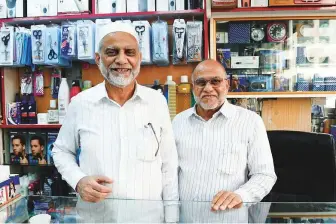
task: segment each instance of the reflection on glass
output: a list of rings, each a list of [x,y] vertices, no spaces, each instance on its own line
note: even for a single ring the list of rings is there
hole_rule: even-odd
[[[245,203],[242,208],[215,212],[210,210],[211,202],[201,201],[178,201],[180,202],[166,201],[135,200],[107,199],[99,203],[89,203],[85,206],[79,205],[77,198],[61,197],[52,197],[30,196],[21,199],[6,207],[0,209],[0,223],[20,223],[25,222],[31,217],[38,214],[49,214],[52,219],[51,223],[109,223],[113,222],[158,223],[163,223],[166,215],[177,215],[180,223],[281,223],[309,223],[336,222],[336,203],[312,203],[308,202],[302,203],[297,202],[287,203]],[[172,209],[168,213],[167,206],[171,208],[177,208],[177,210]]]
[[[335,72],[336,62],[336,38],[333,38],[336,33],[336,20],[282,20],[278,21],[218,21],[216,25],[216,56],[218,61],[225,67],[231,82],[230,92],[275,92],[298,91],[336,91],[336,76]]]

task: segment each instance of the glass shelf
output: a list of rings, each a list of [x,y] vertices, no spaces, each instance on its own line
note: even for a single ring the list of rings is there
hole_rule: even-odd
[[[297,20],[278,20],[230,21],[219,19],[215,19],[215,31],[216,35],[215,46],[216,59],[226,68],[227,73],[230,83],[229,97],[233,98],[235,95],[239,98],[244,95],[249,96],[266,97],[271,96],[271,98],[278,97],[288,98],[293,97],[323,97],[336,95],[336,19],[323,19]]]

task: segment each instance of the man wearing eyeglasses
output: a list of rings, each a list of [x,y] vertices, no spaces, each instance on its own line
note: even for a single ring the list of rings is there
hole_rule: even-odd
[[[224,220],[230,222],[247,222],[243,215],[236,214],[232,211],[227,214],[215,211],[232,209],[242,207],[243,203],[258,202],[269,193],[276,180],[271,152],[265,127],[261,118],[256,113],[231,104],[226,99],[229,87],[225,69],[215,60],[206,60],[197,65],[192,74],[193,92],[196,102],[196,106],[177,115],[173,121],[173,126],[179,159],[179,192],[181,201],[211,201],[208,209],[186,206],[182,206],[182,216],[185,222],[220,222]]]

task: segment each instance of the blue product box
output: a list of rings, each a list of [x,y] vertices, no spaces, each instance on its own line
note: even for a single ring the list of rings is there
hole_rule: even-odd
[[[249,91],[252,92],[271,92],[273,89],[273,76],[271,75],[256,75],[252,76],[249,76],[248,80],[249,82]]]
[[[249,83],[248,80],[247,75],[243,74],[245,75],[239,74],[240,75],[235,74],[231,74],[230,77],[230,92],[247,92],[248,90]]]
[[[325,91],[325,85],[324,81],[320,82],[322,81],[315,81],[313,82],[313,86],[312,90],[315,91]]]
[[[307,81],[299,81],[301,82],[297,82],[297,91],[309,91],[309,82]]]
[[[43,132],[30,132],[32,131],[28,132],[28,136],[29,156],[29,164],[32,165],[45,165],[47,164],[46,155],[46,134]]]
[[[217,59],[224,67],[225,68],[231,68],[231,53],[230,49],[217,49]]]
[[[53,147],[53,145],[57,138],[58,134],[58,132],[54,131],[56,132],[48,132],[47,135],[47,163],[50,164],[54,164],[54,163],[53,159],[51,155]]]

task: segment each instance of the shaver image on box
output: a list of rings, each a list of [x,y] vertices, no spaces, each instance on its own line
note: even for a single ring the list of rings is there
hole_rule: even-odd
[[[16,0],[6,0],[7,6],[7,10],[8,10],[7,12],[8,18],[12,18],[16,17]]]

